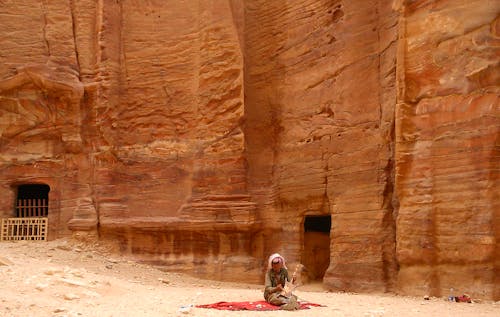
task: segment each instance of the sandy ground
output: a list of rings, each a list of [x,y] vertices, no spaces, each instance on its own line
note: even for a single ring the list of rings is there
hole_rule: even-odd
[[[137,263],[112,253],[102,243],[84,244],[78,241],[61,239],[49,242],[0,242],[0,316],[187,316],[255,316],[259,317],[276,316],[428,316],[500,316],[500,302],[483,301],[479,303],[452,303],[440,298],[424,299],[383,294],[375,295],[324,292],[320,285],[303,285],[294,292],[301,299],[327,306],[298,311],[223,311],[192,307],[188,305],[207,304],[222,301],[249,301],[262,299],[262,286],[258,285],[201,280],[181,274],[161,270],[156,267]]]

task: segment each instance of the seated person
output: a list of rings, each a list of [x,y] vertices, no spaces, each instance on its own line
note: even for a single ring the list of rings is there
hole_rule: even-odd
[[[292,294],[285,294],[284,290],[286,282],[290,282],[287,269],[284,258],[277,253],[270,255],[268,262],[268,269],[265,276],[265,284],[264,297],[267,302],[273,305],[281,306],[282,309],[289,310],[293,310],[298,309],[297,297]],[[295,282],[293,277],[291,283]]]

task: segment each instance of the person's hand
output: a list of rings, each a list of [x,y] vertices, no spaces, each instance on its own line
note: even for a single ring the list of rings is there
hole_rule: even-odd
[[[278,284],[275,289],[277,290],[275,291],[282,291],[283,290],[283,286],[280,284]]]

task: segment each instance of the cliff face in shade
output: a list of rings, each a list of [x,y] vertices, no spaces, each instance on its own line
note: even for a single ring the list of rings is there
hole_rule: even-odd
[[[260,0],[140,1],[76,0],[65,2],[25,1],[0,1],[0,185],[0,217],[11,217],[18,184],[41,183],[49,185],[49,238],[88,233],[117,242],[123,252],[133,253],[138,259],[161,264],[207,278],[260,282],[268,255],[277,251],[284,255],[293,270],[295,263],[309,263],[304,278],[321,278],[326,287],[337,290],[391,292],[447,296],[450,288],[478,297],[499,299],[500,231],[499,174],[499,122],[500,4],[496,1],[409,1],[355,0],[268,1]],[[306,232],[304,218],[332,219],[328,233]]]

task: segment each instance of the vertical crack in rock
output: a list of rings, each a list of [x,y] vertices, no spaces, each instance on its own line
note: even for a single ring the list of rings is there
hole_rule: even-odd
[[[329,208],[331,208],[331,204],[329,195],[328,194],[329,179],[328,177],[329,169],[329,165],[330,155],[327,155],[326,159],[325,157],[325,153],[322,154],[322,159],[325,165],[324,166],[324,191],[322,199],[321,207],[321,211],[330,215],[334,212]]]
[[[77,39],[76,25],[75,16],[75,5],[74,0],[70,0],[70,6],[71,18],[72,28],[73,40],[75,55],[77,66],[77,70],[80,81],[81,81],[81,74],[80,59],[78,50]]]
[[[43,16],[44,24],[42,28],[43,38],[47,50],[47,54],[49,58],[51,55],[50,47],[46,32],[47,24],[48,23],[47,18],[47,13],[45,3],[45,1],[41,1],[42,11]]]
[[[237,33],[238,41],[241,54],[244,55],[244,20],[244,16],[245,12],[244,7],[245,6],[244,1],[238,0],[229,0],[229,4],[231,12],[232,20]]]
[[[395,191],[395,115],[397,100],[397,96],[395,91],[387,93],[388,88],[395,87],[397,78],[396,71],[396,65],[388,66],[390,63],[386,60],[392,60],[392,53],[397,60],[397,48],[393,47],[397,44],[398,35],[397,31],[388,41],[382,37],[387,35],[380,32],[385,32],[391,35],[391,29],[398,29],[399,13],[388,21],[387,15],[381,15],[383,1],[378,1],[375,9],[375,13],[377,17],[376,32],[377,30],[377,40],[379,47],[377,66],[378,74],[377,74],[380,87],[378,91],[379,115],[378,128],[386,143],[381,151],[386,151],[387,156],[383,156],[386,160],[385,165],[382,170],[383,175],[382,179],[385,181],[382,197],[382,212],[384,213],[382,221],[383,238],[382,255],[382,261],[383,281],[385,285],[385,291],[395,291],[396,276],[398,269],[396,254],[396,227],[397,199]],[[387,97],[388,94],[393,97]]]
[[[392,194],[392,181],[389,168],[391,167],[391,156],[387,162],[385,168],[383,169],[384,177],[378,179],[383,179],[385,183],[383,194],[383,202],[381,207],[384,214],[382,222],[382,237],[381,241],[382,245],[382,255],[381,253],[382,263],[383,282],[386,292],[389,287],[390,281],[390,277],[389,266],[391,262],[390,250],[388,250],[391,244],[388,240],[392,240],[392,231],[386,232],[393,228],[392,223],[391,210],[392,206],[390,202]],[[376,35],[379,48],[377,54],[377,76],[379,85],[379,89],[377,89],[378,111],[378,125],[379,133],[383,133],[384,126],[383,123],[383,108],[384,106],[381,94],[383,87],[381,79],[381,65],[382,53],[380,50],[381,39],[380,32],[382,26],[379,9],[380,1],[377,1],[374,10],[377,22],[374,28],[376,28]],[[390,140],[386,146],[390,146]]]
[[[393,143],[395,142],[394,127],[394,120],[391,126],[391,140],[388,145],[389,147],[390,156],[384,169],[385,179],[385,185],[383,193],[383,200],[382,207],[384,211],[384,215],[382,223],[383,230],[387,233],[384,236],[384,242],[382,258],[384,279],[386,291],[395,291],[395,280],[398,269],[396,254],[396,228],[397,206],[397,200],[394,183],[395,183],[395,170],[394,157],[395,153]]]

